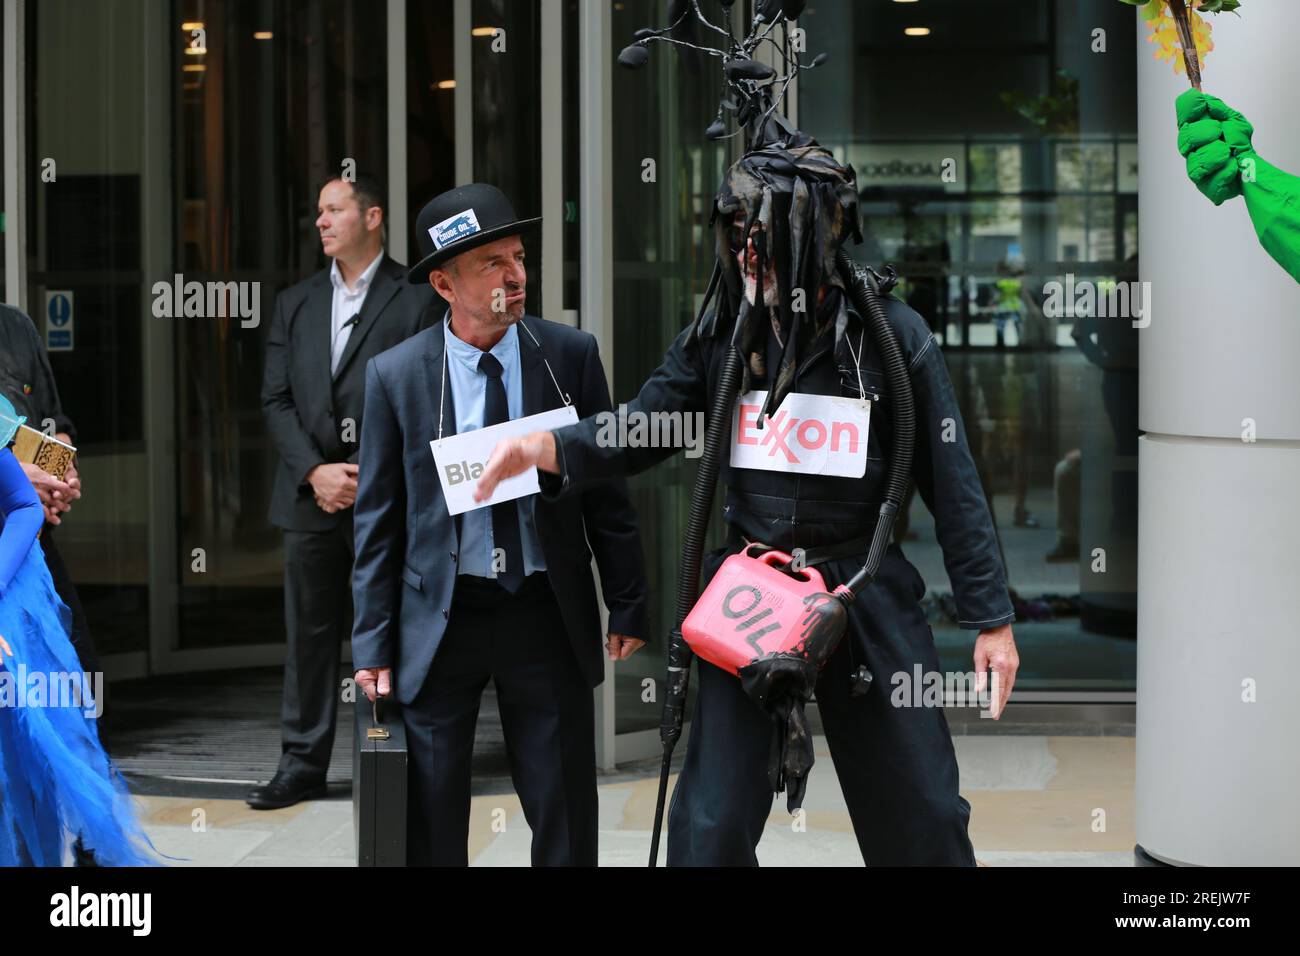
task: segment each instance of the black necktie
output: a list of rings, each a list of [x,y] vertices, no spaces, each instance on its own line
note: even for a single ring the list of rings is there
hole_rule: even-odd
[[[497,581],[512,594],[518,590],[523,580],[523,560],[517,499],[492,505],[493,534],[495,547],[504,553],[504,570],[497,572]],[[479,360],[478,370],[487,377],[484,419],[484,428],[510,420],[506,391],[502,377],[503,369],[499,361],[489,353],[484,352]]]

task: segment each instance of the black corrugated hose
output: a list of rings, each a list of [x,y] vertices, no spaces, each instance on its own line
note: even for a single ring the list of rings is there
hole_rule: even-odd
[[[862,569],[836,593],[847,605],[860,588],[872,582],[891,539],[897,513],[907,494],[913,463],[916,432],[915,409],[909,372],[896,336],[889,325],[883,305],[875,287],[876,277],[867,270],[858,268],[842,247],[837,254],[837,267],[855,307],[866,321],[885,367],[885,375],[890,387],[893,431],[892,445],[882,505],[867,560]]]

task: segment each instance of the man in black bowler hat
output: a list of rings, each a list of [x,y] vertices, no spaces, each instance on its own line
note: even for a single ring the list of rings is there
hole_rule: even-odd
[[[432,292],[402,282],[407,268],[384,254],[385,211],[381,184],[364,173],[353,180],[333,179],[320,189],[316,225],[330,266],[279,294],[266,346],[262,403],[269,432],[280,456],[268,519],[284,531],[286,655],[281,721],[282,752],[277,772],[269,784],[253,789],[245,799],[253,809],[279,809],[324,794],[340,693],[340,649],[351,622],[350,583],[353,558],[353,507],[357,482],[358,437],[362,428],[364,371],[368,359],[419,332],[431,322]]]
[[[608,658],[624,660],[644,644],[646,589],[639,531],[622,479],[597,485],[556,505],[531,494],[451,516],[444,491],[475,466],[468,459],[440,476],[430,445],[492,425],[573,405],[578,417],[611,410],[608,384],[592,335],[525,314],[524,234],[541,220],[518,218],[505,195],[490,185],[471,183],[429,201],[416,220],[422,260],[409,273],[410,282],[433,287],[448,304],[445,320],[369,362],[356,503],[353,654],[357,681],[371,699],[395,693],[403,708],[409,758],[408,862],[414,865],[467,865],[471,756],[481,693],[489,680],[494,681],[515,786],[532,832],[533,865],[596,865],[597,809],[593,688],[602,682],[601,623],[591,565],[594,554],[609,615]]]

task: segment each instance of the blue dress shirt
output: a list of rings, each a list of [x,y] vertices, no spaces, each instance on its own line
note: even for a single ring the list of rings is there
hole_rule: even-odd
[[[463,434],[483,427],[487,377],[477,369],[482,352],[478,348],[459,339],[452,331],[448,320],[444,320],[444,335],[448,355],[447,372],[456,415],[457,434]],[[493,563],[494,540],[491,507],[482,507],[462,514],[458,573],[494,578]],[[489,352],[502,366],[509,413],[511,420],[523,417],[522,379],[517,327],[511,324],[504,336]],[[517,499],[525,575],[546,570],[545,561],[533,519],[533,496]]]

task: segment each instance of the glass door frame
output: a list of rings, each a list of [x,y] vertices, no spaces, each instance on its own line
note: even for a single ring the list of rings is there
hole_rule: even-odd
[[[225,647],[179,649],[179,586],[174,563],[180,559],[177,510],[176,405],[175,333],[172,324],[160,323],[145,338],[146,437],[148,442],[150,485],[150,604],[151,638],[147,673],[160,674],[282,665],[286,646],[282,641]],[[170,4],[160,6],[148,19],[146,51],[161,50],[163,55],[147,57],[146,68],[151,71],[146,88],[166,91],[166,108],[146,110],[153,122],[147,133],[146,168],[151,182],[166,183],[168,188],[148,191],[144,197],[146,275],[170,275],[174,249],[174,118],[171,101]],[[386,0],[386,75],[388,214],[388,252],[398,261],[410,261],[407,161],[406,0]],[[340,661],[351,663],[351,644],[344,642]],[[461,76],[458,60],[456,82],[468,86],[468,74]]]

